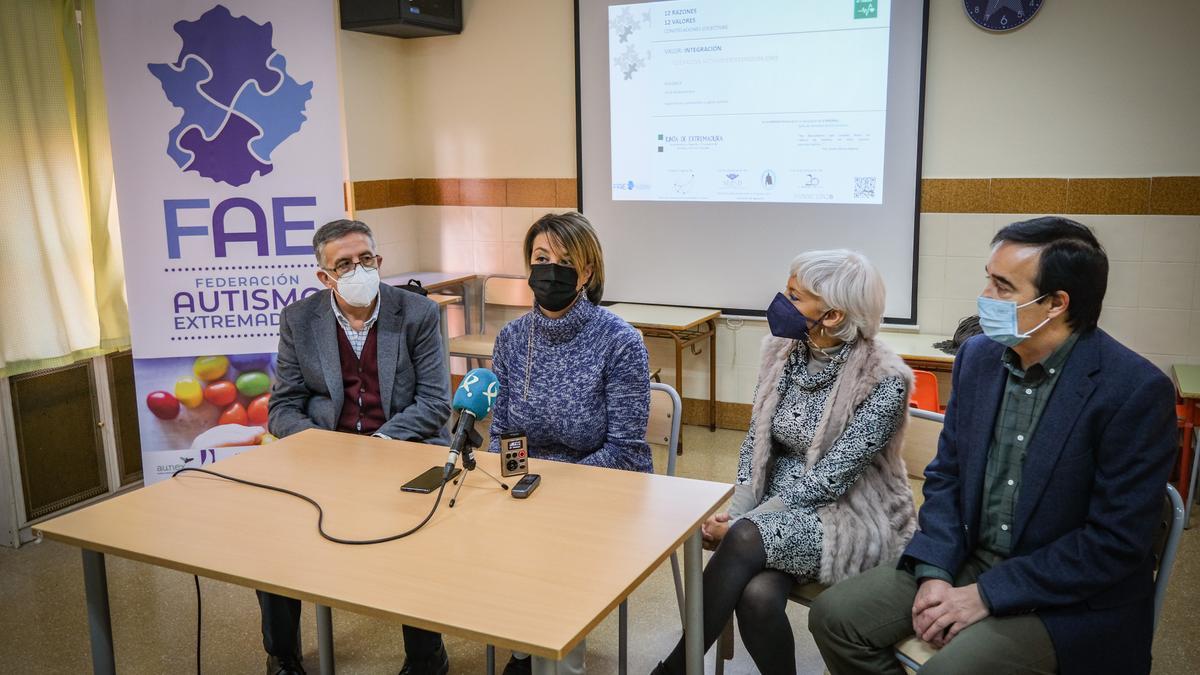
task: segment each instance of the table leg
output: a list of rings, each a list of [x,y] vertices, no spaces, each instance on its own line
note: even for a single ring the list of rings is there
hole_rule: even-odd
[[[619,634],[619,640],[618,671],[619,675],[627,675],[628,669],[628,599],[620,603],[618,612]]]
[[[682,343],[678,338],[673,336],[673,340],[675,344],[675,384],[677,392],[681,398],[684,396],[683,389],[683,374],[682,353],[683,347]]]
[[[691,675],[703,675],[704,655],[702,617],[703,610],[701,533],[698,529],[684,542],[684,562],[686,619],[684,629],[686,664],[686,674]]]
[[[447,386],[450,386],[452,379],[452,375],[450,351],[450,342],[448,318],[448,305],[441,305],[439,308],[440,322],[440,334],[442,345],[445,366],[447,369]],[[447,419],[445,425],[446,429],[453,435],[453,427],[452,429],[453,416]],[[449,396],[453,397],[453,391],[449,391]],[[466,312],[466,307],[464,302],[464,312]]]
[[[331,609],[327,606],[317,604],[316,609],[318,648],[321,675],[334,675],[335,671]]]
[[[717,374],[716,343],[716,331],[717,327],[715,321],[711,320],[708,323],[709,327],[710,381],[709,407],[710,409],[710,431],[715,432],[717,425],[717,386],[716,382]]]
[[[443,354],[446,359],[447,367],[449,363],[450,339],[448,321],[448,306],[443,305],[439,307],[440,321],[440,334],[443,350]]]
[[[461,286],[464,316],[464,334],[471,335],[472,320],[471,313],[474,306],[474,280],[463,282]],[[480,319],[482,323],[482,315]]]
[[[673,332],[669,334],[673,341],[675,349],[675,388],[681,400],[684,398],[683,380],[683,365],[682,357],[683,343],[678,336]],[[684,445],[682,437],[678,440],[677,451],[677,455],[683,455]]]
[[[115,666],[104,554],[84,549],[82,552],[86,601],[93,668],[95,675],[115,675]]]
[[[496,657],[494,645],[487,645],[486,650],[486,662],[485,671],[486,675],[495,675],[495,659]]]

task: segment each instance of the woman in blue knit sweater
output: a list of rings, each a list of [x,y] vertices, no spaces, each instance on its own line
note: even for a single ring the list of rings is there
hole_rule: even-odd
[[[502,328],[496,340],[492,365],[501,387],[492,411],[489,450],[497,452],[500,434],[518,431],[527,435],[530,457],[642,472],[653,471],[651,452],[645,440],[650,401],[647,351],[640,332],[599,304],[604,288],[603,254],[595,231],[583,215],[573,212],[546,215],[533,224],[524,240],[524,253],[536,302],[534,309]],[[583,642],[560,663],[558,672],[583,673]],[[505,675],[529,673],[541,660],[513,657],[504,670]]]

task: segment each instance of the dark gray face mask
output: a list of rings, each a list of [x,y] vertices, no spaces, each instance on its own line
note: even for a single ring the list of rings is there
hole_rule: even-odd
[[[578,293],[578,273],[575,268],[554,263],[532,264],[528,282],[533,292],[538,305],[542,308],[554,312],[560,311],[570,305]]]

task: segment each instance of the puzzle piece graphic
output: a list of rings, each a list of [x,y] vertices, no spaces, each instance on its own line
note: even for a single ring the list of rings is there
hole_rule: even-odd
[[[195,55],[207,63],[214,75],[210,80],[200,85],[201,89],[215,101],[225,106],[231,106],[244,83],[254,79],[262,91],[269,91],[278,86],[281,74],[267,67],[267,62],[274,50],[272,44],[273,28],[270,22],[259,24],[245,16],[234,18],[226,7],[218,4],[194,21],[179,21],[173,27],[183,41],[183,46],[176,64],[177,68],[188,54]]]
[[[286,60],[282,54],[275,53],[269,64],[283,74],[282,81],[278,88],[265,94],[254,86],[246,87],[233,105],[233,109],[262,128],[262,136],[250,142],[250,149],[258,159],[267,162],[275,148],[287,138],[298,131],[307,118],[304,114],[307,102],[312,96],[311,92],[313,83],[300,84],[286,73]]]
[[[248,183],[255,173],[265,175],[271,172],[273,167],[257,160],[247,149],[250,141],[261,133],[259,129],[236,113],[231,114],[219,134],[210,140],[205,139],[198,128],[190,128],[179,138],[179,146],[193,154],[193,161],[183,168],[188,171],[195,171],[202,176],[237,186]]]
[[[235,17],[223,6],[218,4],[194,21],[177,21],[174,28],[184,43],[175,64],[148,63],[149,72],[159,81],[168,100],[183,111],[179,123],[169,131],[167,153],[184,171],[193,171],[212,180],[240,187],[255,176],[272,172],[271,155],[282,142],[299,131],[307,119],[305,112],[312,95],[313,82],[301,84],[286,73],[287,60],[272,46],[273,28],[270,22],[259,24],[245,16]]]
[[[168,135],[168,155],[182,168],[191,161],[192,156],[179,148],[177,144],[180,135],[189,127],[198,127],[206,138],[212,138],[219,132],[227,114],[225,110],[215,105],[201,93],[197,85],[210,76],[209,68],[200,60],[194,57],[185,59],[182,70],[176,70],[167,64],[148,64],[149,71],[161,82],[164,93],[173,105],[183,110],[183,115],[178,125],[171,129]]]

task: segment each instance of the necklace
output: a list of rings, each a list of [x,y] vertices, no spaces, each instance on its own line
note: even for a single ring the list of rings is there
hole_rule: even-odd
[[[528,402],[528,396],[531,378],[531,371],[533,344],[533,339],[534,321],[530,320],[529,325],[527,348],[527,353],[525,379],[525,385],[523,395],[523,400]]]
[[[811,337],[806,337],[805,341],[810,350],[819,352],[827,358],[832,358],[830,351],[836,351],[841,349],[842,343],[828,348],[822,348],[818,346],[812,341]]]

